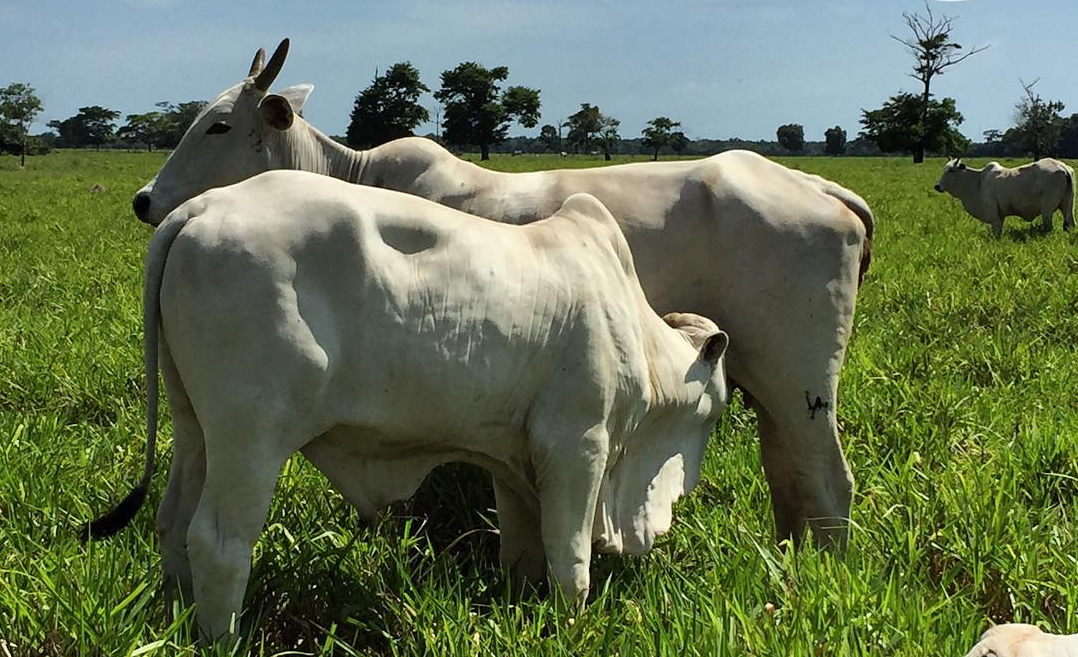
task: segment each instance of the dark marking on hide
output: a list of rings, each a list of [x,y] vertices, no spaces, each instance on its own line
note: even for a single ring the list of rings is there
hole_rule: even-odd
[[[810,419],[815,419],[817,411],[822,410],[827,411],[830,407],[829,403],[822,400],[821,396],[816,396],[815,401],[812,401],[808,391],[804,391],[807,409],[810,413]]]
[[[262,139],[256,128],[252,128],[248,134],[249,142],[253,150],[258,153],[261,153],[263,149],[263,144]]]

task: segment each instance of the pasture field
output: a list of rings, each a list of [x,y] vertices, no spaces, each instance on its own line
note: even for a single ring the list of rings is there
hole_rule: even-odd
[[[558,615],[546,595],[515,595],[498,566],[492,497],[461,469],[440,470],[415,498],[366,526],[301,456],[287,464],[255,560],[245,618],[255,621],[237,654],[396,655],[964,655],[991,621],[1026,621],[1059,632],[1078,632],[1078,234],[1041,234],[1012,218],[998,242],[951,198],[931,190],[943,164],[938,160],[915,167],[906,159],[790,158],[785,164],[829,177],[864,195],[877,216],[873,264],[861,291],[855,330],[841,381],[839,414],[848,458],[857,479],[851,547],[843,558],[805,548],[782,551],[773,544],[768,493],[759,462],[753,415],[736,398],[715,432],[699,487],[677,506],[674,526],[647,558],[595,557],[589,607],[574,619]],[[141,311],[143,254],[151,231],[130,213],[130,196],[161,166],[161,154],[62,152],[30,159],[22,171],[14,158],[0,158],[0,655],[198,655],[189,614],[169,622],[159,587],[160,567],[153,527],[170,460],[170,424],[164,419],[158,464],[147,508],[116,538],[82,547],[75,529],[125,495],[141,473],[145,436]],[[491,167],[515,170],[598,163],[599,158],[495,157]]]

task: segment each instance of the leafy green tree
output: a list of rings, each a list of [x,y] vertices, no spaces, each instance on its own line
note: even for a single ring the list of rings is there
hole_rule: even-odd
[[[605,161],[610,161],[612,152],[615,151],[620,140],[620,136],[618,130],[621,121],[613,117],[603,116],[601,120],[601,125],[599,133],[599,140],[603,150]]]
[[[169,148],[176,146],[188,129],[206,106],[206,101],[187,101],[177,105],[167,101],[162,101],[154,104],[164,116],[164,124],[162,129],[161,146]]]
[[[590,153],[590,146],[603,129],[603,116],[598,106],[593,106],[588,103],[582,103],[579,110],[567,118],[566,124],[569,129],[567,139],[570,149],[575,153],[581,152]]]
[[[546,124],[541,127],[540,134],[538,138],[548,152],[561,152],[561,140],[557,128],[551,124]]]
[[[443,138],[448,142],[459,146],[474,145],[479,147],[482,160],[488,160],[491,146],[503,142],[506,138],[509,125],[514,119],[525,128],[536,127],[540,114],[539,90],[515,85],[501,91],[497,84],[508,79],[509,69],[504,66],[488,69],[475,62],[465,62],[441,74],[441,87],[433,96],[446,107],[443,122]]]
[[[969,141],[957,129],[964,119],[956,109],[954,99],[946,98],[940,101],[930,99],[927,112],[923,110],[921,98],[909,93],[900,93],[887,100],[882,108],[875,110],[862,110],[861,122],[863,129],[860,133],[861,137],[876,144],[882,152],[917,153],[919,149],[951,155],[961,155],[969,147]]]
[[[914,58],[914,69],[909,75],[923,84],[919,101],[918,123],[921,127],[917,132],[921,139],[912,150],[914,163],[923,163],[926,150],[931,150],[933,131],[927,124],[930,120],[929,116],[934,110],[931,101],[930,85],[935,77],[944,73],[946,69],[988,48],[981,45],[960,53],[962,46],[952,40],[953,18],[945,16],[935,17],[927,0],[925,0],[926,16],[904,12],[903,17],[913,36],[904,39],[891,35],[893,39],[903,44]]]
[[[668,147],[677,152],[683,151],[688,146],[688,140],[684,133],[676,130],[681,124],[667,117],[662,116],[652,119],[642,131],[643,138],[642,146],[653,153],[653,161],[657,160],[661,150]]]
[[[1078,158],[1078,114],[1072,114],[1068,117],[1064,118],[1062,121],[1058,152],[1061,157],[1071,159]]]
[[[99,106],[88,106],[80,108],[78,114],[62,121],[55,120],[48,122],[48,126],[58,131],[60,144],[68,147],[79,148],[87,146],[99,147],[115,138],[115,128],[114,123],[120,116],[120,112]]]
[[[842,155],[846,149],[847,136],[845,130],[837,125],[826,130],[824,134],[825,138],[825,153],[834,156]]]
[[[1028,153],[1036,160],[1057,151],[1063,128],[1064,120],[1061,114],[1065,106],[1061,101],[1046,101],[1032,90],[1038,80],[1028,83],[1021,81],[1025,95],[1016,105],[1015,110],[1017,140],[1022,152]]]
[[[37,96],[34,88],[25,83],[16,82],[0,89],[0,124],[5,132],[9,133],[13,141],[17,141],[21,158],[21,166],[25,166],[25,161],[28,131],[30,126],[43,109],[41,100]]]
[[[785,149],[794,152],[800,152],[804,149],[805,143],[803,126],[799,124],[786,124],[779,127],[776,132],[777,138],[780,145]]]
[[[169,117],[164,113],[157,110],[141,114],[130,114],[126,116],[126,123],[117,130],[116,136],[122,140],[134,144],[144,144],[151,153],[155,145],[159,147],[168,140],[170,129]]]
[[[428,110],[417,102],[421,94],[429,91],[428,87],[421,82],[418,70],[407,61],[393,64],[383,75],[376,75],[370,86],[360,92],[355,101],[346,135],[347,144],[354,147],[370,148],[402,137],[411,136],[418,125],[430,118]]]

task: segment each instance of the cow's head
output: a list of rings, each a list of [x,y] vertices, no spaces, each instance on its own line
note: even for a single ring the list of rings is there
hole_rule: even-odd
[[[169,212],[183,202],[209,189],[235,183],[267,170],[284,166],[274,159],[280,156],[271,145],[282,132],[290,129],[314,87],[300,84],[272,94],[267,91],[279,73],[287,55],[290,40],[284,39],[266,64],[264,50],[259,48],[246,79],[222,93],[199,114],[154,179],[137,192],[133,200],[133,209],[138,219],[152,225],[158,225]]]
[[[961,158],[955,158],[948,161],[945,165],[941,176],[934,187],[936,191],[942,193],[948,191],[954,191],[953,179],[962,174],[957,173],[968,169],[965,163],[961,161]]]

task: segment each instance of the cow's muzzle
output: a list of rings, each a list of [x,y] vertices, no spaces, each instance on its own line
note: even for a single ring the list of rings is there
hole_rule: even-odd
[[[151,201],[150,195],[144,191],[140,191],[133,197],[132,206],[134,213],[139,220],[146,223],[150,223],[148,218],[148,214],[150,209]]]
[[[936,191],[941,193],[944,191],[942,187],[939,183],[938,183],[934,185],[935,192]]]

